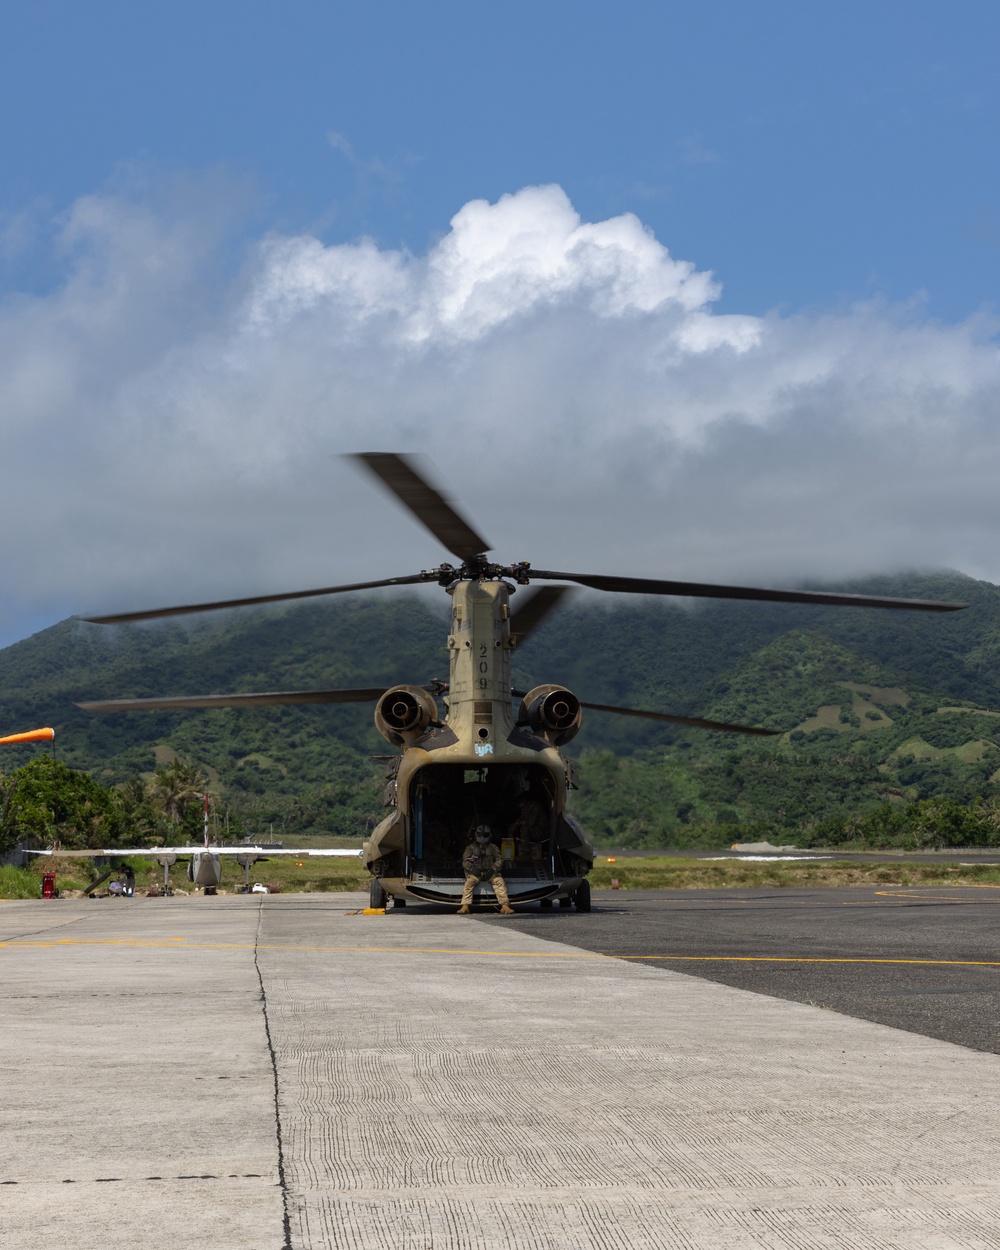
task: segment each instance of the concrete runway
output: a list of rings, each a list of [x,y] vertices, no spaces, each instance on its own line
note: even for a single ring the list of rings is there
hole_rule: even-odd
[[[360,895],[12,902],[0,905],[4,1130],[0,1161],[0,1245],[11,1250],[130,1248],[489,1250],[659,1250],[663,1248],[942,1250],[1000,1247],[1000,1057],[710,979],[719,969],[654,959],[667,936],[678,942],[684,910],[671,900],[607,893],[590,917],[558,912],[476,921],[419,908],[365,918]],[[806,913],[824,920],[810,929],[838,948],[858,926],[847,919],[833,934],[831,915],[861,916],[866,908],[808,909],[790,902],[755,911],[732,896],[687,909],[688,939],[784,944],[807,933]],[[889,943],[906,923],[918,941],[920,912],[905,901],[867,906]],[[622,960],[587,947],[640,938],[640,959]],[[752,927],[723,919],[733,912],[758,916]],[[952,906],[956,925],[973,914]]]

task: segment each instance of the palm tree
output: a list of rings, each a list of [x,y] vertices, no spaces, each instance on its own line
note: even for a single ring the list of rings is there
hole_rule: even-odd
[[[208,779],[198,766],[192,762],[176,758],[171,763],[155,772],[150,788],[150,797],[162,813],[176,825],[182,820],[187,809],[193,801],[202,799],[208,784]]]
[[[116,789],[115,796],[122,818],[124,829],[136,839],[142,839],[146,845],[162,844],[165,840],[164,818],[153,795],[153,785],[140,777],[125,782]]]

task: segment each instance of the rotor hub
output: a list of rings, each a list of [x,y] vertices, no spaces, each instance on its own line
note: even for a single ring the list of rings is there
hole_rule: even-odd
[[[427,580],[436,580],[443,588],[460,581],[492,581],[510,578],[520,585],[527,585],[530,581],[530,563],[523,561],[509,566],[493,563],[485,553],[479,555],[457,567],[445,562],[434,570],[425,570],[421,575]]]

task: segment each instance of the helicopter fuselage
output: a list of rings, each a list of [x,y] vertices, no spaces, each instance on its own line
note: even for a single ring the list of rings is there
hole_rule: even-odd
[[[460,860],[476,824],[488,824],[503,856],[503,874],[511,902],[573,898],[593,864],[593,847],[576,821],[566,814],[567,794],[574,784],[574,769],[557,748],[579,728],[579,706],[570,694],[569,723],[561,726],[515,719],[512,702],[511,655],[517,643],[510,630],[509,587],[503,580],[458,580],[448,587],[452,600],[452,627],[448,639],[450,667],[446,720],[439,722],[425,706],[407,720],[403,686],[386,692],[376,710],[376,722],[385,737],[403,750],[387,770],[386,803],[394,809],[377,827],[363,849],[364,862],[387,896],[458,904],[466,879]],[[476,898],[493,899],[493,889],[485,882],[476,887]]]

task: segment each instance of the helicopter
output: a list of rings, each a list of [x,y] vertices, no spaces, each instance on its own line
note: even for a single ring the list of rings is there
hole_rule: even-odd
[[[379,451],[346,457],[372,476],[458,560],[405,576],[302,591],[83,618],[96,624],[117,624],[356,591],[434,583],[451,597],[448,680],[383,688],[288,691],[83,702],[77,706],[93,712],[254,707],[288,704],[373,703],[376,728],[398,752],[386,758],[384,804],[391,809],[364,844],[361,857],[370,874],[370,910],[406,906],[407,900],[458,906],[466,884],[462,848],[483,828],[501,850],[502,874],[510,903],[591,910],[589,874],[594,862],[594,845],[567,809],[567,798],[578,783],[574,764],[559,751],[577,735],[586,709],[711,730],[765,736],[781,731],[640,709],[585,702],[560,684],[540,684],[525,692],[512,688],[511,653],[548,617],[575,585],[604,592],[947,612],[964,608],[964,604],[816,591],[756,588],[536,569],[525,561],[504,565],[489,559],[491,547],[463,517],[415,457]],[[493,903],[494,890],[481,880],[474,888],[474,903]],[[515,593],[521,597],[517,610],[510,609]]]

